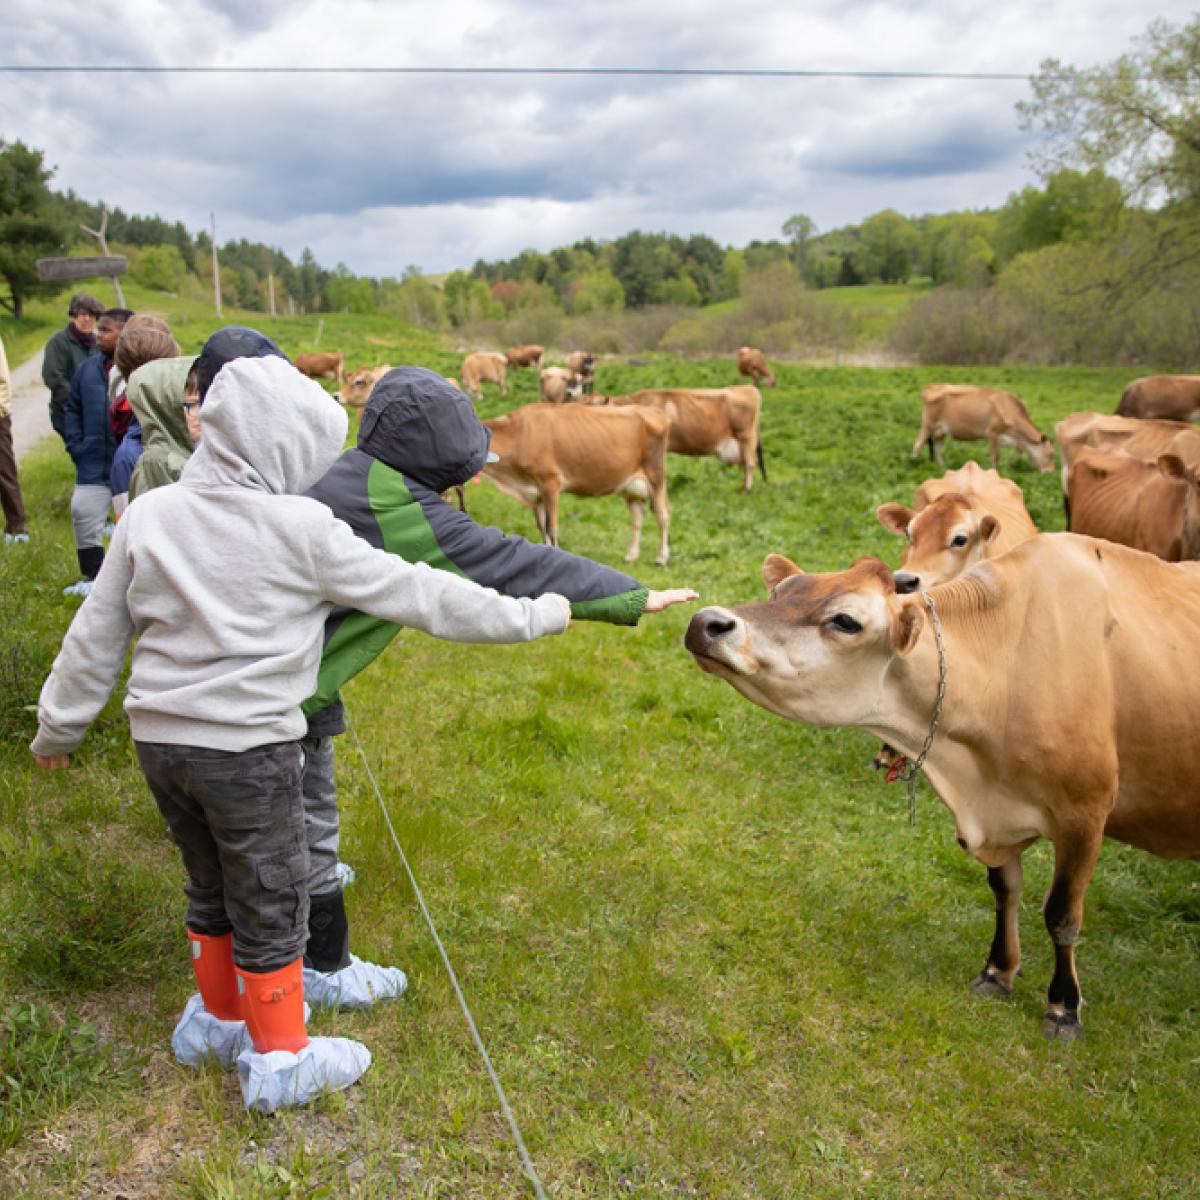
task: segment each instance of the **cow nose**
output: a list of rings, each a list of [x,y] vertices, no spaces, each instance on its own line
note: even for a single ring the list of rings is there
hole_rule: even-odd
[[[736,628],[737,621],[728,613],[718,608],[703,609],[692,618],[685,635],[685,647],[692,653],[703,653],[716,642]]]
[[[908,594],[918,591],[920,584],[920,576],[909,572],[895,572],[894,577],[895,592],[902,594]]]

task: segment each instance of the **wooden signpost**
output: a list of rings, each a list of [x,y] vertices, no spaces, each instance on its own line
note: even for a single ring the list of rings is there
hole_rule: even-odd
[[[127,269],[127,259],[123,256],[87,256],[75,257],[42,258],[37,260],[38,278],[44,282],[57,282],[101,276],[111,277],[125,274]]]

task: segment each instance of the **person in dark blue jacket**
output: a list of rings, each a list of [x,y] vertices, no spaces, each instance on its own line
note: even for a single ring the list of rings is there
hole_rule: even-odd
[[[72,379],[64,412],[66,447],[76,467],[76,483],[71,502],[71,518],[82,580],[63,589],[65,595],[87,596],[103,561],[103,536],[111,502],[109,478],[117,441],[109,423],[107,383],[118,338],[132,312],[121,307],[104,311],[97,324],[96,345],[99,353],[86,359],[79,367]]]

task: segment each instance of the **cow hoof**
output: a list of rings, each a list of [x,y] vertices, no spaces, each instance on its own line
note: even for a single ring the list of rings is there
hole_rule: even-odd
[[[1004,999],[1011,998],[1013,991],[1012,987],[996,974],[985,968],[970,984],[971,989],[978,995],[989,998]]]
[[[1043,1035],[1049,1040],[1069,1043],[1079,1040],[1083,1035],[1083,1027],[1077,1016],[1072,1014],[1053,1011],[1049,1011],[1043,1017],[1042,1028]]]

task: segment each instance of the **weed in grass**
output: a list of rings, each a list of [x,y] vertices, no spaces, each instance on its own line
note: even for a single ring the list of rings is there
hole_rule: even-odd
[[[119,1087],[136,1078],[142,1064],[141,1058],[102,1042],[92,1025],[69,1011],[59,1017],[46,1005],[31,1003],[13,1003],[0,1012],[0,1151],[14,1146],[26,1129],[76,1102]]]

